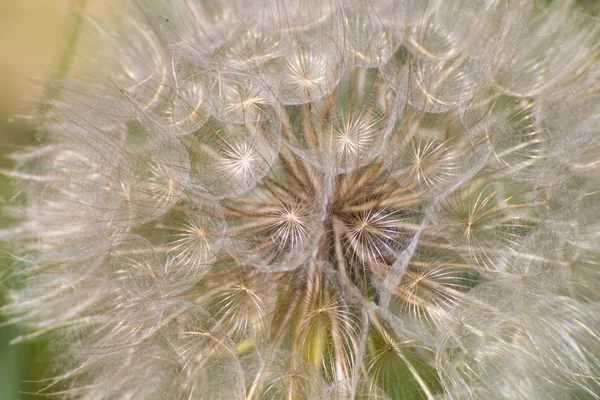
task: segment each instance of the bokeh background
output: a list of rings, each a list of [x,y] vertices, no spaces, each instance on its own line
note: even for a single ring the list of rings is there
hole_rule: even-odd
[[[41,97],[45,96],[44,82],[48,82],[56,75],[73,34],[77,13],[82,9],[94,16],[101,17],[109,7],[109,0],[0,0],[0,170],[11,169],[11,161],[5,156],[19,149],[35,143],[34,131],[27,119],[35,110]],[[47,343],[10,345],[10,341],[19,335],[18,329],[12,326],[1,326],[6,322],[0,315],[0,400],[18,400],[41,399],[35,393],[43,387],[42,381],[49,366],[49,353],[45,350]],[[5,303],[7,289],[2,282],[14,266],[11,243],[0,243],[0,307]],[[14,191],[9,179],[0,174],[0,208],[9,203]],[[0,216],[0,229],[5,229],[12,224],[10,213],[2,212]]]
[[[23,117],[31,114],[35,106],[35,99],[43,95],[43,88],[39,82],[44,81],[56,60],[64,37],[67,33],[64,25],[70,5],[70,0],[0,0],[0,169],[10,168],[11,164],[6,155],[25,145],[33,142],[32,131]],[[0,327],[0,399],[15,400],[40,398],[31,394],[40,388],[34,383],[41,380],[47,367],[47,360],[42,357],[44,344],[11,345],[8,343],[18,335],[18,330],[11,326]],[[10,244],[0,243],[0,276],[6,276],[12,267],[12,261]],[[0,207],[9,202],[13,191],[8,178],[0,174]],[[5,212],[0,218],[0,229],[4,229],[12,223]],[[4,304],[6,288],[0,285],[0,305]],[[0,323],[4,321],[0,316]]]
[[[99,17],[107,13],[111,0],[0,0],[0,170],[11,168],[11,161],[5,156],[24,146],[35,143],[34,133],[26,118],[36,109],[38,99],[45,95],[43,83],[52,79],[69,49],[69,41],[72,37],[78,10],[84,8],[86,13]],[[42,381],[49,366],[49,354],[45,349],[48,343],[9,345],[10,341],[20,334],[16,327],[1,325],[5,321],[0,316],[0,400],[19,400],[40,399],[35,393],[43,387]],[[0,282],[8,275],[13,267],[11,243],[0,243]],[[0,207],[9,203],[14,191],[8,178],[0,175]],[[585,11],[596,15],[600,15],[600,0],[580,0],[580,4]],[[6,229],[13,222],[6,213],[0,213],[0,229]],[[0,283],[0,307],[4,304],[6,293],[5,285]]]

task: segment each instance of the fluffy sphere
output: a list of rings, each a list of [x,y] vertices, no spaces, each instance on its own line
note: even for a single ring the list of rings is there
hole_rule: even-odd
[[[60,349],[59,371],[45,392],[73,399],[593,399],[600,393],[600,197],[600,84],[600,21],[575,9],[573,1],[485,0],[217,0],[142,0],[129,3],[107,22],[87,18],[67,79],[54,83],[60,96],[48,100],[37,122],[41,145],[14,156],[21,225],[3,234],[17,240],[23,250],[6,313],[27,330],[23,340],[49,334]]]

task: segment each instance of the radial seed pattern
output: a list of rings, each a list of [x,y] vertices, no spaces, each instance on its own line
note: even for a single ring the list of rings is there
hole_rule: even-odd
[[[58,83],[62,93],[38,120],[44,144],[14,156],[21,224],[10,232],[23,246],[22,267],[15,275],[15,288],[5,312],[27,329],[22,340],[50,333],[64,348],[60,372],[43,391],[73,399],[542,399],[599,398],[600,267],[598,188],[600,24],[593,17],[574,10],[573,1],[466,0],[440,1],[142,0],[129,5],[111,23],[85,22],[83,40],[93,53],[75,58],[68,80]]]

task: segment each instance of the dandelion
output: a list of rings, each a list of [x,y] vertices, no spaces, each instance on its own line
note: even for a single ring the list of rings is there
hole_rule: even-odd
[[[47,102],[37,121],[41,145],[15,155],[16,169],[5,172],[16,180],[19,225],[1,236],[18,240],[22,253],[5,313],[25,330],[19,341],[49,335],[61,351],[56,375],[46,381],[41,393],[76,399],[600,399],[600,232],[598,203],[600,144],[600,21],[578,10],[573,1],[467,0],[454,1],[278,0],[144,0],[126,5],[108,23],[86,17],[82,42],[67,78],[56,83],[61,95]]]

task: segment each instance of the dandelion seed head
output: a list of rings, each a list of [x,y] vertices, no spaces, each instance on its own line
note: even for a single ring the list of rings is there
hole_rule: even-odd
[[[600,26],[595,18],[575,10],[574,1],[411,1],[223,0],[218,2],[145,0],[128,3],[107,22],[85,19],[80,48],[56,98],[49,99],[35,123],[43,139],[39,146],[14,155],[16,169],[5,172],[16,180],[20,225],[0,238],[14,237],[23,251],[6,314],[26,329],[20,341],[50,335],[64,350],[59,373],[41,392],[73,399],[135,398],[178,399],[433,399],[598,398],[599,350],[598,145]]]

